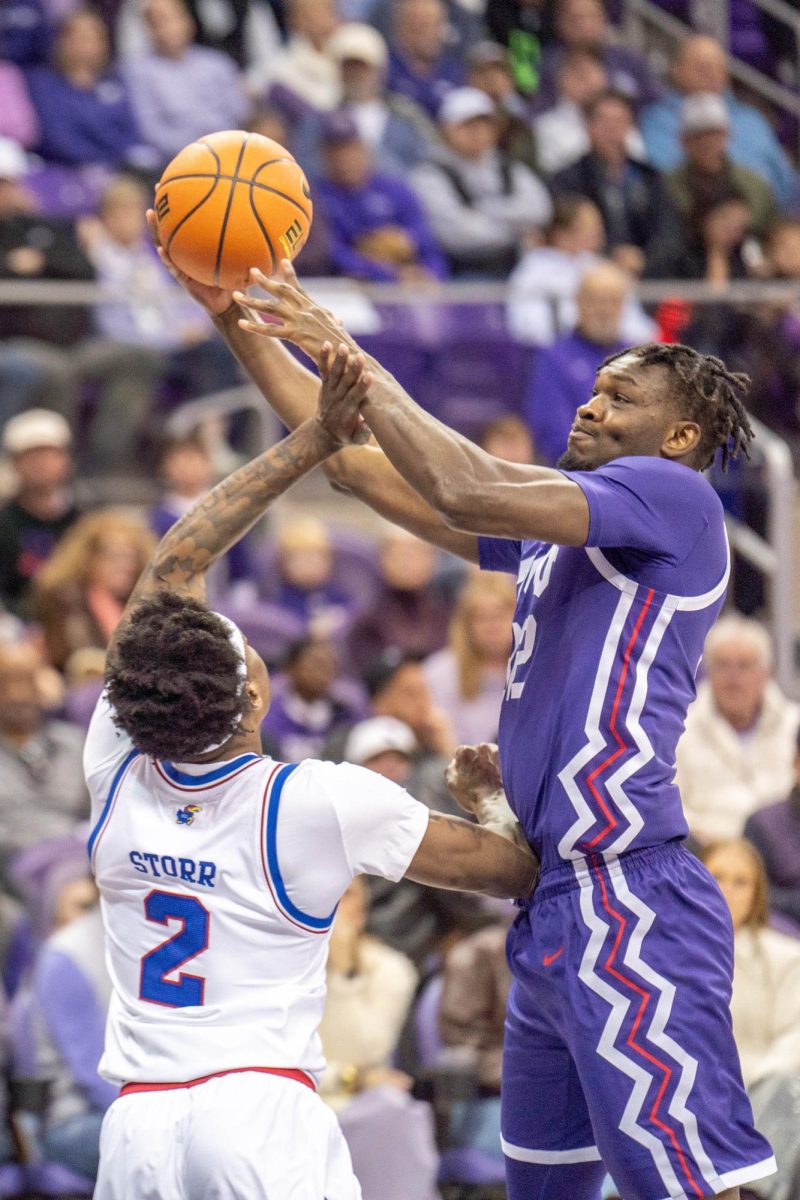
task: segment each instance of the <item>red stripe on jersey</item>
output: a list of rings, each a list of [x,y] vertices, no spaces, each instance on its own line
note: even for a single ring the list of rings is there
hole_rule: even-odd
[[[172,780],[163,770],[158,760],[152,760],[156,770],[163,780],[176,790],[187,792],[192,794],[218,787],[229,782],[243,772],[263,760],[259,757],[245,764],[230,774],[209,784],[196,786],[179,784]]]

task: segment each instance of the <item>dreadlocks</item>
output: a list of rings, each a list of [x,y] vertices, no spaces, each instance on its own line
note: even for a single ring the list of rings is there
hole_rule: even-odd
[[[202,753],[210,745],[224,740],[235,732],[248,701],[245,685],[239,675],[240,661],[221,619],[199,602],[164,590],[146,598],[134,611],[119,636],[107,672],[106,685],[115,720],[142,753],[155,758],[183,761]]]
[[[641,367],[662,366],[671,371],[675,385],[674,400],[682,416],[697,422],[701,430],[697,453],[701,470],[710,466],[718,449],[722,452],[722,469],[726,469],[729,461],[742,453],[749,458],[749,445],[755,435],[742,399],[750,383],[748,375],[729,371],[721,360],[713,356],[703,354],[685,345],[649,343],[618,352],[604,361],[606,366],[626,354],[635,355]]]

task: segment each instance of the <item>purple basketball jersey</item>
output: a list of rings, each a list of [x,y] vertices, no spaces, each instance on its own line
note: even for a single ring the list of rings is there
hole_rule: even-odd
[[[603,853],[617,854],[686,836],[687,830],[674,777],[675,751],[695,689],[695,677],[706,635],[722,606],[729,572],[729,556],[721,503],[701,474],[667,459],[627,456],[591,472],[565,472],[584,492],[591,512],[587,546],[578,548],[492,538],[479,539],[482,568],[516,573],[518,594],[514,624],[515,646],[510,659],[499,733],[502,774],[510,802],[545,869],[565,860]]]

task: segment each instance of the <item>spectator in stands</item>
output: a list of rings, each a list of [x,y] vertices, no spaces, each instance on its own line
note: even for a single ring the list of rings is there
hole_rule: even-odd
[[[310,635],[321,637],[338,637],[349,625],[352,617],[353,599],[333,579],[334,558],[330,535],[324,523],[312,517],[299,517],[285,523],[277,535],[277,569],[279,584],[274,600],[278,606],[301,619]]]
[[[40,679],[42,662],[32,645],[0,643],[0,847],[0,881],[8,888],[8,866],[16,853],[46,838],[68,835],[79,821],[88,817],[88,799],[82,769],[83,736],[80,730],[63,722],[48,718],[43,709]]]
[[[408,956],[423,973],[429,969],[431,959],[439,956],[444,946],[454,938],[484,927],[490,919],[479,898],[473,895],[431,888],[405,879],[396,884],[376,876],[366,879],[370,900],[368,930],[390,946]],[[392,717],[378,716],[360,722],[351,729],[344,744],[344,760],[365,767],[401,786],[422,803],[439,811],[460,812],[443,783],[447,759],[439,756],[421,757],[414,733],[407,724]]]
[[[309,637],[292,644],[280,674],[274,678],[271,706],[262,726],[265,742],[274,753],[274,757],[293,762],[308,757],[321,757],[324,745],[334,731],[348,727],[364,715],[363,708],[354,703],[352,687],[337,680],[337,656],[332,642],[319,638]]]
[[[47,59],[51,45],[51,31],[46,10],[42,0],[5,0],[0,9],[0,56],[8,59],[20,67],[26,68],[43,63]]]
[[[500,1090],[505,1012],[512,980],[506,957],[507,921],[502,924],[495,923],[458,941],[448,952],[444,961],[444,980],[439,1019],[442,1040],[446,1046],[473,1051],[480,1096],[473,1100],[454,1104],[451,1118],[450,1137],[457,1146],[476,1148],[502,1161],[500,1133]],[[509,908],[508,919],[514,912]]]
[[[287,0],[286,10],[289,35],[286,45],[276,55],[269,73],[272,86],[270,94],[292,118],[309,111],[329,112],[338,106],[341,96],[340,77],[336,62],[327,52],[327,43],[340,22],[335,0]]]
[[[98,894],[86,853],[86,840],[81,826],[75,831],[65,836],[49,836],[30,845],[15,856],[10,873],[14,889],[24,901],[31,919],[31,932],[37,943],[37,948],[55,932],[78,918],[97,904]]]
[[[124,66],[124,75],[141,135],[148,145],[156,150],[161,163],[166,163],[186,145],[206,134],[240,127],[247,111],[247,103],[240,76],[235,65],[226,54],[197,44],[197,30],[184,0],[146,0],[144,13],[152,48],[148,53],[131,58]]]
[[[553,102],[535,117],[533,126],[536,142],[538,163],[545,175],[553,175],[573,164],[590,151],[590,144],[587,126],[587,111],[594,101],[608,90],[608,77],[599,57],[589,50],[574,50],[562,56],[555,73]]]
[[[750,211],[750,229],[761,239],[768,233],[778,214],[774,196],[768,183],[753,171],[732,161],[728,155],[730,120],[724,100],[717,93],[690,94],[683,102],[681,121],[681,135],[685,158],[684,163],[669,173],[666,180],[677,209],[686,220],[699,203],[707,202],[734,187],[746,198]]]
[[[152,552],[155,540],[140,519],[112,510],[102,510],[84,516],[71,527],[37,577],[35,591],[35,612],[43,629],[49,661],[62,671],[73,652],[87,646],[106,648],[133,589]]]
[[[51,66],[34,67],[28,74],[28,85],[39,119],[41,135],[38,150],[47,161],[77,167],[100,164],[110,168],[130,164],[145,167],[157,165],[153,153],[144,145],[131,108],[125,85],[111,68],[108,31],[101,17],[90,8],[84,6],[65,18],[59,30]]]
[[[215,473],[211,453],[198,431],[188,435],[167,440],[161,449],[160,460],[161,494],[157,503],[150,509],[148,523],[153,532],[159,540],[213,485]],[[230,549],[220,564],[225,585],[252,578],[252,565],[247,538]],[[209,584],[213,589],[215,565],[210,574]]]
[[[424,670],[434,704],[446,711],[451,721],[457,742],[464,744],[475,744],[496,739],[508,660],[512,647],[512,623],[516,602],[516,590],[510,576],[482,573],[471,578],[459,596],[450,626],[447,646],[425,660]]]
[[[794,767],[795,774],[794,785],[787,798],[759,809],[748,818],[743,832],[747,840],[755,846],[763,860],[769,882],[770,907],[794,921],[800,930],[800,737],[798,737]]]
[[[156,254],[146,227],[147,190],[134,179],[124,175],[112,179],[101,195],[98,220],[81,222],[81,238],[96,271],[98,281],[106,286],[113,297],[94,310],[97,331],[106,343],[113,342],[117,352],[135,358],[141,383],[134,395],[129,387],[123,404],[118,407],[107,400],[104,411],[96,415],[92,431],[98,454],[106,464],[122,465],[120,455],[114,455],[114,446],[122,443],[122,455],[127,454],[145,426],[157,383],[163,379],[174,381],[176,390],[191,398],[236,386],[238,379],[236,367],[208,317],[169,276]],[[157,3],[173,4],[177,0],[153,0]]]
[[[448,26],[446,10],[440,0],[396,0],[392,12],[388,85],[389,91],[407,97],[436,120],[444,97],[453,88],[462,84],[465,76],[465,64],[448,50]]]
[[[29,149],[38,143],[40,135],[38,119],[27,89],[24,76],[16,65],[0,58],[0,136],[11,139],[23,147]]]
[[[433,583],[438,562],[437,553],[431,545],[392,525],[383,539],[380,556],[381,588],[369,611],[356,622],[350,634],[348,658],[359,673],[365,673],[384,650],[394,648],[418,657],[423,657],[441,648],[445,642],[449,617],[449,605]]]
[[[486,424],[477,440],[479,445],[488,453],[509,462],[532,465],[536,462],[536,454],[530,429],[520,417],[513,413],[500,416]]]
[[[582,194],[594,202],[602,214],[606,233],[606,250],[621,266],[632,274],[667,275],[679,244],[675,231],[676,217],[665,184],[653,167],[630,156],[629,141],[635,125],[633,108],[629,99],[620,93],[608,92],[594,100],[588,110],[587,127],[590,144],[590,151],[575,163],[558,174],[553,181],[554,191]]]
[[[376,169],[379,173],[402,174],[424,157],[430,144],[436,137],[436,128],[421,108],[403,96],[387,92],[388,53],[385,41],[377,30],[366,24],[348,22],[338,28],[327,44],[327,53],[339,66],[341,87],[341,109],[354,121],[361,139],[369,149]],[[298,123],[294,131],[292,147],[296,157],[303,163],[306,174],[319,173],[321,146],[325,122],[322,114],[312,113]]]
[[[566,55],[574,51],[585,51],[599,56],[608,78],[610,88],[628,97],[637,108],[660,98],[662,90],[642,56],[630,48],[616,44],[611,39],[611,30],[602,0],[556,0],[554,21],[557,40],[545,53],[542,70],[542,89],[536,101],[546,100],[558,68]]]
[[[525,98],[534,96],[540,86],[543,51],[552,40],[552,4],[547,0],[487,0],[486,11],[486,22],[492,37],[509,50],[510,63],[516,88]]]
[[[547,190],[537,177],[520,162],[514,162],[498,149],[498,132],[492,100],[484,93],[471,87],[452,90],[443,102],[440,112],[443,145],[433,151],[429,162],[415,169],[411,180],[428,212],[433,228],[455,274],[504,278],[516,260],[526,236],[534,233],[550,219],[551,205]]]
[[[587,271],[598,264],[604,241],[604,230],[601,214],[593,202],[579,195],[564,193],[554,199],[553,215],[546,234],[545,245],[528,249],[510,277],[507,316],[510,331],[518,341],[541,346],[550,345],[558,336],[574,329],[578,316],[576,297],[582,280]],[[653,340],[656,333],[656,326],[647,316],[632,291],[627,291],[620,322],[620,338],[632,345]]]
[[[708,636],[703,659],[707,675],[688,713],[685,731],[677,748],[676,781],[681,791],[686,817],[693,836],[704,845],[726,838],[740,836],[748,817],[756,810],[788,795],[794,780],[794,760],[800,708],[785,697],[772,677],[772,651],[769,635],[757,621],[731,616],[722,618]]]
[[[768,890],[765,872],[757,851],[746,841],[733,840],[715,844],[704,851],[703,860],[721,888],[729,907],[734,929],[734,964],[731,1009],[734,1035],[757,1126],[771,1142],[778,1164],[778,1174],[758,1186],[757,1194],[766,1200],[795,1197],[800,1182],[800,1142],[797,1137],[796,1098],[800,1084],[800,942],[768,927]]]
[[[732,161],[757,173],[768,183],[779,205],[784,208],[794,200],[797,185],[796,174],[767,119],[757,109],[735,97],[731,90],[725,53],[721,45],[711,37],[695,34],[682,43],[672,66],[672,87],[661,100],[647,107],[642,114],[641,127],[650,161],[659,171],[670,171],[679,166],[683,157],[680,130],[684,98],[699,93],[715,93],[723,99],[729,116],[729,153]]]
[[[558,339],[536,355],[526,407],[526,415],[543,462],[553,466],[565,451],[567,439],[578,408],[589,399],[596,373],[605,358],[623,348],[625,343],[621,338],[621,318],[630,285],[629,277],[611,262],[600,262],[585,272],[577,293],[577,323],[574,332]]]
[[[681,254],[673,261],[673,274],[679,277],[704,280],[720,287],[733,280],[746,278],[748,274],[747,257],[747,240],[752,221],[752,211],[744,193],[735,184],[727,184],[707,197],[697,196],[686,220],[686,243]],[[714,315],[725,325],[736,316],[725,305],[719,304]],[[711,339],[724,337],[724,331],[716,330]],[[700,320],[706,322],[709,314],[700,312]],[[698,339],[698,331],[694,330],[692,335]]]
[[[410,960],[365,932],[368,904],[366,881],[356,878],[343,896],[336,913],[329,946],[326,1005],[319,1031],[328,1065],[320,1087],[322,1097],[336,1109],[353,1157],[353,1166],[362,1185],[364,1200],[433,1200],[438,1194],[436,1183],[438,1156],[434,1142],[432,1112],[427,1104],[409,1097],[413,1079],[393,1066],[391,1061],[416,990],[417,975]]]
[[[16,482],[16,494],[0,510],[0,602],[15,613],[24,611],[31,583],[53,552],[58,541],[79,517],[72,489],[73,466],[69,425],[60,414],[41,409],[30,409],[11,419],[3,430],[2,447],[11,460]]]
[[[244,74],[244,81],[248,94],[254,97],[262,95],[269,82],[272,67],[280,50],[285,13],[283,0],[216,0],[210,5],[201,0],[186,0],[188,10],[197,29],[197,44],[227,54]],[[149,47],[149,38],[141,0],[104,0],[106,7],[114,10],[115,43],[122,60],[146,53]]]
[[[786,800],[778,800],[777,804],[769,804],[753,813],[747,820],[744,837],[756,848],[762,858],[770,886],[770,908],[793,921],[800,932],[800,738],[794,762],[795,783]]]
[[[515,87],[511,66],[509,52],[505,47],[494,41],[481,41],[469,48],[466,58],[468,70],[467,85],[486,93],[493,100],[498,131],[498,148],[512,159],[520,162],[537,172],[540,165],[536,143],[531,126],[526,103]]]
[[[112,988],[105,964],[103,924],[97,903],[92,908],[53,933],[41,950],[30,986],[31,1027],[34,1037],[36,1076],[50,1081],[41,1147],[45,1161],[59,1163],[91,1181],[95,1178],[99,1161],[100,1130],[105,1112],[118,1095],[118,1088],[99,1077],[97,1069],[103,1049],[106,1017]]]
[[[418,659],[397,649],[391,649],[384,652],[372,665],[366,675],[365,681],[370,698],[372,713],[377,716],[391,716],[409,725],[417,739],[419,760],[434,756],[437,761],[437,769],[443,769],[442,759],[451,757],[456,744],[451,724],[446,713],[434,706],[421,663]]]
[[[326,120],[323,132],[325,174],[317,181],[316,198],[325,215],[329,229],[331,259],[335,272],[366,280],[416,282],[440,279],[446,274],[446,265],[417,196],[402,178],[374,173],[369,148],[360,136],[356,122],[346,111],[330,115]]]

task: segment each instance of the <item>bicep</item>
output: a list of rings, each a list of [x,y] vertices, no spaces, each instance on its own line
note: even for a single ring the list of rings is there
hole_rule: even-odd
[[[584,546],[589,532],[589,507],[581,488],[557,471],[544,468],[511,467],[504,463],[499,467],[505,477],[483,480],[475,473],[470,484],[468,477],[459,483],[459,490],[444,496],[443,511],[447,523],[455,529],[481,535],[522,540],[538,540],[557,545]]]
[[[405,874],[406,878],[430,886],[456,890],[471,890],[503,898],[513,898],[528,894],[534,885],[536,868],[535,860],[509,841],[464,819],[432,811],[424,837]]]

